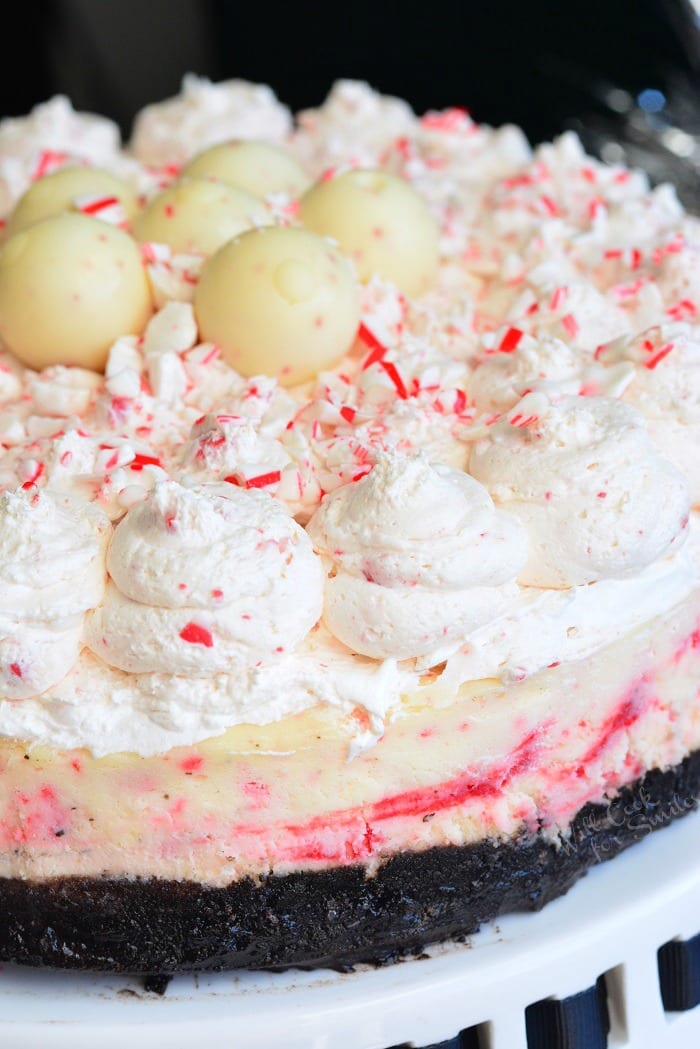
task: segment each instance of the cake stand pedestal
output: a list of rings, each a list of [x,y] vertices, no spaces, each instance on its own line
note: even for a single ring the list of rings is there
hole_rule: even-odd
[[[5,966],[0,974],[0,1046],[9,1049],[187,1049],[203,1045],[252,1049],[384,1049],[399,1046],[442,1046],[463,1049],[592,1049],[607,1045],[611,1049],[684,1049],[700,1043],[700,1008],[665,1012],[660,985],[656,951],[671,940],[689,941],[700,932],[700,813],[694,813],[649,836],[610,863],[594,869],[566,895],[536,914],[508,916],[462,943],[432,949],[427,956],[378,969],[362,967],[351,973],[218,974],[175,978],[163,997],[144,992],[138,980],[103,975],[89,976]],[[608,1011],[611,1032],[582,1033],[577,1023],[593,1010],[597,1019]],[[700,942],[686,992],[700,985]],[[548,998],[566,1003],[557,1020],[555,1006],[528,1008]],[[549,1015],[550,1033],[535,1021]]]

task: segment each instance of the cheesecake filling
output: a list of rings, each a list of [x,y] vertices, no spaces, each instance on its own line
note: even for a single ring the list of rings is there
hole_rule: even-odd
[[[513,838],[541,828],[564,848],[568,825],[582,806],[640,778],[648,768],[673,766],[700,746],[700,599],[696,593],[661,621],[642,627],[584,660],[546,669],[523,682],[506,686],[492,679],[463,686],[456,695],[437,675],[406,699],[409,716],[391,721],[380,741],[347,762],[347,733],[328,709],[317,706],[282,721],[259,727],[239,725],[215,739],[136,761],[127,753],[95,758],[85,751],[7,742],[0,752],[1,807],[0,812],[0,876],[40,879],[68,875],[189,879],[222,886],[240,877],[364,863],[368,870],[398,851],[477,842],[485,838]]]

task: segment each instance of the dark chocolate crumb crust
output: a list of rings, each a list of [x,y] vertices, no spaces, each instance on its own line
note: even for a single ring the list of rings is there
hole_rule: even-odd
[[[385,962],[430,943],[471,933],[482,923],[508,911],[537,910],[564,892],[593,865],[611,858],[647,834],[696,808],[700,793],[700,754],[699,750],[673,769],[652,771],[604,804],[589,804],[574,818],[570,838],[556,846],[538,834],[507,842],[489,841],[463,847],[435,847],[421,853],[404,853],[389,860],[370,878],[361,866],[269,877],[257,883],[249,878],[223,889],[193,883],[152,879],[66,878],[38,882],[0,879],[0,959],[36,966],[162,975],[194,970],[307,968],[318,966],[346,968],[360,961]]]

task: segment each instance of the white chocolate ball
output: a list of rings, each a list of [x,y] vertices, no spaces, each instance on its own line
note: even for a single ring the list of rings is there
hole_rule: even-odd
[[[35,181],[19,200],[9,220],[6,233],[8,238],[37,222],[65,211],[74,210],[76,198],[96,195],[118,198],[127,219],[131,220],[138,210],[137,198],[129,185],[102,169],[87,167],[65,167]]]
[[[257,226],[272,225],[273,219],[264,203],[244,190],[218,182],[199,179],[186,179],[174,183],[151,200],[132,224],[133,235],[141,242],[152,241],[168,244],[175,253],[211,255],[229,240],[241,233]]]
[[[278,377],[282,384],[291,385],[313,378],[319,371],[337,364],[353,343],[359,324],[359,286],[350,264],[326,239],[296,228],[276,227],[247,233],[221,248],[204,266],[195,295],[194,306],[202,340],[218,344],[229,364],[245,377],[262,374]]]
[[[243,188],[258,197],[264,197],[275,192],[283,192],[295,199],[309,187],[310,180],[296,160],[284,150],[264,142],[254,141],[233,141],[214,146],[195,156],[183,169],[183,174],[192,177],[213,179]]]
[[[151,294],[138,246],[128,234],[99,220],[79,214],[64,213],[36,223],[7,241],[0,252],[0,336],[7,348],[29,367],[36,369],[55,364],[74,365],[96,370],[104,368],[110,346],[121,335],[141,333],[152,312]]]
[[[306,228],[335,239],[344,253],[353,259],[360,279],[364,282],[377,275],[396,284],[403,293],[413,296],[421,294],[433,283],[438,264],[438,228],[426,204],[416,191],[404,180],[380,170],[359,169],[346,172],[332,179],[317,183],[301,198],[299,218]]]

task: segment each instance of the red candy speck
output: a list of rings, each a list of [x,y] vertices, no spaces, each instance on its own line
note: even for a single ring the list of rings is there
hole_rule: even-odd
[[[643,363],[645,367],[650,370],[654,370],[663,359],[670,354],[674,347],[673,342],[662,347],[650,358]]]
[[[539,416],[536,414],[532,414],[525,416],[521,413],[517,413],[509,419],[511,425],[517,428],[523,428],[534,424],[539,421]]]
[[[208,648],[213,647],[214,643],[211,632],[206,628],[193,622],[188,622],[180,632],[179,636],[184,641],[191,644],[198,644]]]
[[[129,465],[130,469],[134,471],[139,472],[143,470],[144,466],[151,465],[157,466],[162,468],[162,463],[158,457],[146,455],[138,453],[135,456],[133,461]]]
[[[68,153],[49,150],[45,150],[39,154],[35,167],[30,177],[34,180],[42,178],[46,175],[55,170],[69,158]]]
[[[119,204],[119,199],[115,196],[108,196],[93,200],[81,206],[80,211],[84,214],[89,216],[98,214],[102,211]]]
[[[505,353],[511,353],[517,348],[522,338],[524,333],[520,330],[516,328],[509,328],[503,337],[498,347],[498,352]]]
[[[579,325],[572,314],[567,314],[560,320],[570,338],[574,339],[578,333],[579,329]]]
[[[553,291],[548,308],[552,311],[556,311],[561,307],[567,296],[568,290],[566,286],[559,286]]]
[[[544,194],[540,199],[545,211],[551,216],[555,217],[559,215],[559,210],[555,201],[550,197]]]
[[[677,304],[666,311],[667,315],[678,321],[684,320],[695,317],[698,313],[698,309],[693,301],[688,299],[682,299]]]
[[[371,350],[381,350],[382,354],[385,353],[387,348],[381,342],[371,331],[365,324],[361,323],[358,330],[358,337],[361,342]]]
[[[379,365],[385,372],[394,386],[397,394],[400,399],[408,399],[408,394],[405,385],[396,367],[392,362],[381,360]]]
[[[21,486],[22,490],[27,490],[36,485],[45,473],[45,466],[43,462],[38,462],[31,476],[27,478]]]
[[[234,475],[227,476],[224,480],[229,483],[248,489],[263,488],[278,483],[281,479],[281,471],[277,470],[249,478],[243,481],[240,480]]]

